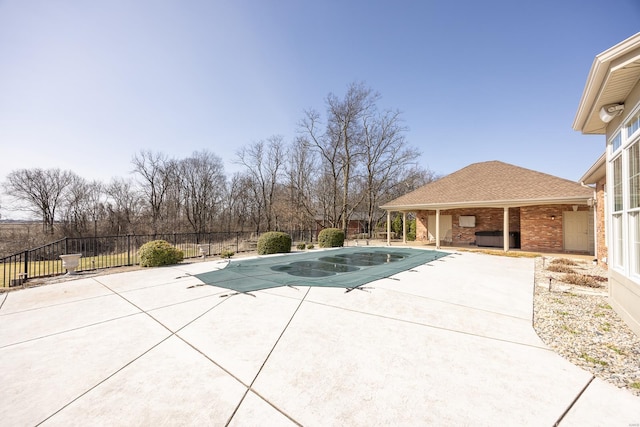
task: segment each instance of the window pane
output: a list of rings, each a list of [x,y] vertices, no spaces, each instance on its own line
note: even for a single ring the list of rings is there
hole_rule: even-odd
[[[613,215],[612,220],[613,236],[613,265],[617,267],[623,267],[622,256],[623,245],[622,238],[622,217],[619,213],[618,215]]]
[[[633,134],[639,129],[640,129],[640,116],[638,116],[628,125],[627,130],[627,136],[629,137]]]
[[[631,147],[629,150],[629,178],[630,200],[630,209],[636,208],[640,207],[640,143],[636,142]]]
[[[612,152],[614,152],[619,148],[620,148],[622,141],[620,132],[618,132],[618,134],[613,138],[612,143]]]
[[[613,180],[614,212],[621,211],[623,207],[622,204],[623,200],[622,195],[622,160],[621,155],[613,161]]]

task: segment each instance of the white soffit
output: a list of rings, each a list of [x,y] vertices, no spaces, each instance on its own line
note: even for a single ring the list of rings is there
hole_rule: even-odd
[[[573,128],[585,134],[605,134],[607,125],[600,120],[598,112],[605,105],[619,103],[623,103],[633,88],[640,79],[640,32],[597,56],[591,68],[574,123]]]

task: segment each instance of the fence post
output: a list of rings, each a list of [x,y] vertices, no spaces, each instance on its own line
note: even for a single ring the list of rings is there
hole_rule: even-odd
[[[65,235],[64,242],[64,246],[63,244],[64,250],[64,254],[68,254],[67,239],[67,238]]]
[[[236,248],[235,252],[238,253],[239,251],[239,234],[238,232],[234,233],[236,234]]]
[[[24,253],[24,271],[23,271],[25,275],[24,277],[27,278],[28,276],[28,250],[25,250]]]
[[[131,248],[130,243],[130,234],[127,234],[127,241],[126,239],[127,245],[127,265],[131,265],[130,252],[131,252],[130,249]]]

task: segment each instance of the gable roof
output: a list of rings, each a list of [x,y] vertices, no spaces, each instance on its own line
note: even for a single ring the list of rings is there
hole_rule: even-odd
[[[586,204],[593,195],[593,190],[572,181],[498,161],[488,161],[470,165],[438,180],[423,186],[383,205],[381,209],[389,210],[446,209],[466,207],[510,207],[545,204]]]
[[[585,134],[606,134],[607,123],[603,122],[599,116],[600,109],[606,105],[624,103],[630,92],[640,79],[640,32],[596,56],[592,65],[572,128]]]

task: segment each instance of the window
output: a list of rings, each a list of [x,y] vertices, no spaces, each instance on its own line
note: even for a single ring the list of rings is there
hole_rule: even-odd
[[[631,121],[627,126],[627,137],[630,138],[639,128],[640,130],[640,114],[633,119]]]
[[[608,141],[607,154],[608,160],[607,177],[608,197],[608,242],[611,267],[640,284],[640,135],[640,114],[636,111]],[[640,110],[640,103],[636,106]]]
[[[618,156],[613,162],[613,190],[614,206],[613,211],[618,212],[622,211],[623,207],[623,196],[622,192],[623,188],[622,175],[622,157]]]
[[[629,195],[630,193],[629,209],[640,208],[640,142],[636,141],[630,148],[628,153],[629,175]]]

